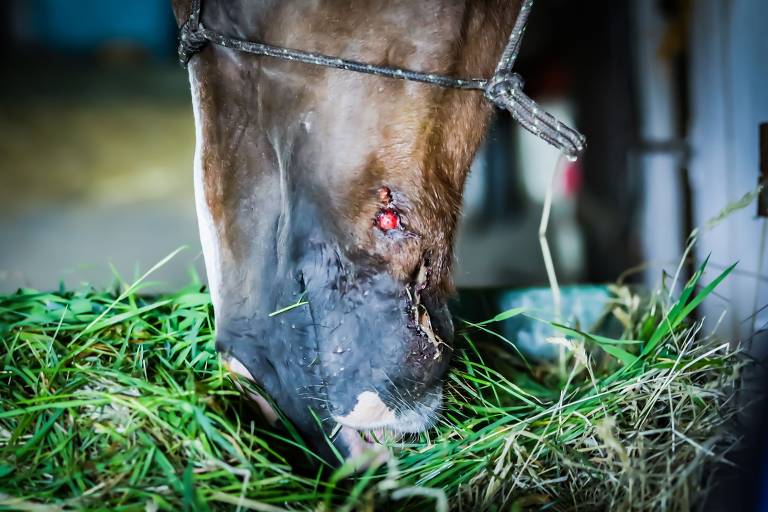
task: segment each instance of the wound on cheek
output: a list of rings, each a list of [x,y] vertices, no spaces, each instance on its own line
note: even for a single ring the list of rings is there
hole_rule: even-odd
[[[378,229],[382,233],[392,240],[412,239],[420,237],[417,234],[410,231],[407,225],[407,217],[405,224],[402,215],[395,200],[392,190],[388,187],[382,185],[376,192],[378,203],[378,210],[373,219],[373,227]]]
[[[380,206],[379,210],[374,219],[374,225],[383,232],[387,232],[393,230],[401,228],[400,216],[393,201],[391,189],[383,185],[377,191],[377,195]]]
[[[391,230],[398,229],[400,226],[399,216],[395,209],[391,208],[387,208],[380,210],[376,217],[376,224],[379,229],[386,232]]]

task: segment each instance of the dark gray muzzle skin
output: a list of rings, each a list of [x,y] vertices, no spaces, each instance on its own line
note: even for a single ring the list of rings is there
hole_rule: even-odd
[[[440,386],[451,356],[452,324],[446,306],[424,290],[420,298],[430,315],[433,329],[445,344],[437,348],[416,324],[413,313],[413,287],[392,277],[382,263],[367,255],[347,253],[336,241],[341,238],[335,227],[317,225],[318,211],[311,199],[305,197],[291,203],[291,226],[287,236],[279,241],[276,233],[260,234],[261,250],[252,254],[246,265],[259,276],[239,285],[246,287],[248,300],[231,300],[232,295],[222,294],[217,310],[226,316],[217,316],[217,349],[226,356],[232,356],[241,362],[288,419],[292,421],[313,448],[325,456],[329,453],[326,438],[336,425],[333,416],[346,416],[354,407],[361,392],[376,392],[386,406],[396,412],[423,411]],[[271,317],[270,313],[297,302],[302,297],[309,303]],[[223,278],[232,283],[247,274],[231,266],[233,273]],[[342,455],[349,455],[350,448],[340,438],[335,443]],[[283,245],[276,251],[278,241]]]

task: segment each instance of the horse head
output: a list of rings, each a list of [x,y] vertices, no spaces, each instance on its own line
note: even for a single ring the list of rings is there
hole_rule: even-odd
[[[360,439],[349,432],[380,428],[413,433],[431,427],[441,402],[442,379],[450,360],[453,329],[446,302],[453,290],[451,278],[452,249],[465,179],[472,159],[486,129],[491,109],[480,91],[454,90],[254,55],[208,44],[188,64],[197,136],[194,169],[198,221],[216,320],[216,346],[233,370],[254,380],[316,446],[323,446],[322,434],[340,423],[344,434],[335,441],[346,455],[358,452]],[[284,1],[206,0],[200,21],[208,28],[234,37],[379,64],[456,76],[490,77],[511,28],[519,3],[500,0],[341,1]],[[189,17],[189,0],[174,0],[174,11],[180,24]]]

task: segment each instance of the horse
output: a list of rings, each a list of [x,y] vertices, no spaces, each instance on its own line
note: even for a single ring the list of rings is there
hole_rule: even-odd
[[[315,449],[322,450],[337,423],[342,426],[332,441],[344,456],[355,456],[369,446],[361,432],[380,429],[401,433],[425,431],[435,423],[442,401],[442,382],[452,354],[453,325],[446,303],[454,291],[451,275],[453,245],[467,171],[489,123],[491,108],[481,91],[451,89],[247,53],[220,45],[205,45],[189,61],[188,72],[196,132],[194,163],[195,199],[201,242],[215,316],[216,348],[231,371],[254,381]],[[206,0],[198,18],[203,26],[234,38],[448,76],[487,77],[493,73],[521,5],[517,0],[261,0]],[[173,11],[180,26],[190,17],[190,0],[173,0]],[[276,414],[264,396],[253,397],[273,421]]]

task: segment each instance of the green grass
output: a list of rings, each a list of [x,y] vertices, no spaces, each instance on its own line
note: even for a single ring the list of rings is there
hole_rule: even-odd
[[[734,440],[723,426],[734,412],[730,402],[742,362],[726,344],[703,334],[691,315],[731,269],[705,282],[705,263],[673,301],[663,292],[642,300],[627,287],[617,287],[608,312],[625,326],[621,338],[612,339],[554,323],[565,357],[556,364],[526,365],[494,331],[500,320],[526,311],[509,311],[483,323],[458,325],[457,354],[446,382],[446,402],[440,423],[428,433],[387,446],[392,455],[383,463],[373,460],[365,471],[355,472],[350,463],[338,468],[319,462],[287,423],[281,430],[267,428],[215,354],[211,304],[199,284],[159,298],[143,296],[143,281],[132,286],[122,283],[113,291],[83,290],[46,293],[28,290],[0,297],[0,508],[42,510],[49,504],[57,509],[162,510],[446,510],[493,510],[648,509],[687,510],[705,494],[707,466],[722,458]]]

